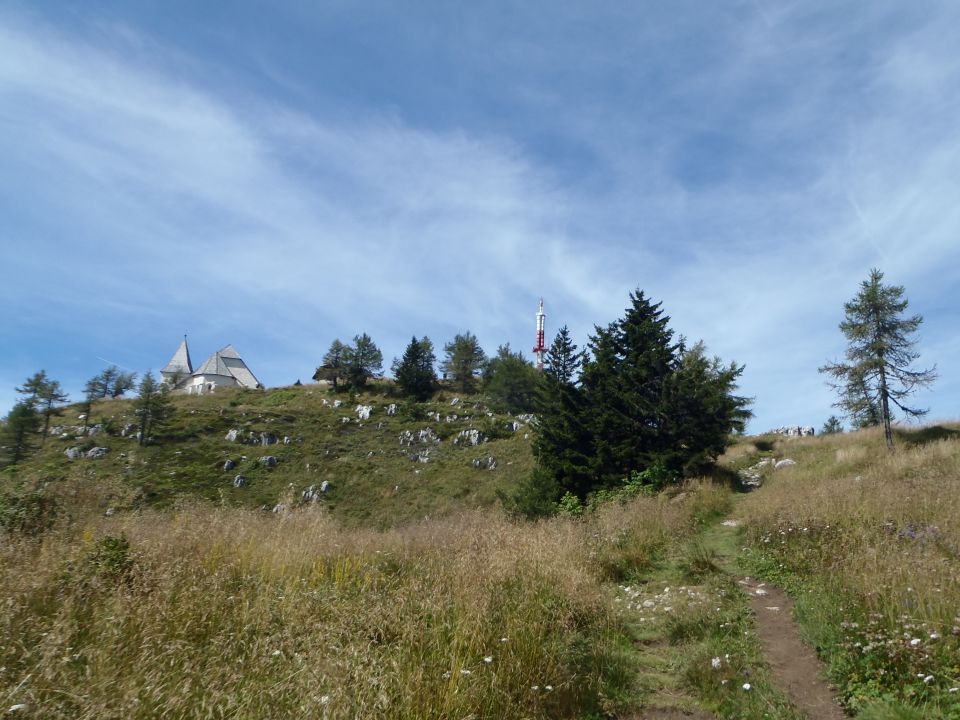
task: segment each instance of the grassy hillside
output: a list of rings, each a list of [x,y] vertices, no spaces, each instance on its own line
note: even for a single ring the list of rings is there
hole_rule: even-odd
[[[748,551],[742,558],[748,568],[788,587],[797,597],[797,613],[811,641],[829,663],[831,675],[851,710],[869,708],[870,717],[923,718],[960,717],[960,426],[937,426],[897,432],[897,451],[887,452],[880,429],[820,438],[787,439],[770,437],[746,440],[729,451],[727,460],[739,468],[751,465],[763,457],[790,458],[797,464],[768,472],[763,488],[745,497],[736,512],[746,528]],[[916,706],[915,713],[883,715],[876,705]]]
[[[304,491],[328,481],[329,490],[318,501],[342,522],[383,527],[448,513],[453,509],[493,505],[497,489],[509,489],[532,468],[529,427],[512,428],[517,418],[491,412],[479,398],[440,393],[431,403],[407,404],[388,396],[383,386],[358,396],[333,395],[313,385],[259,391],[224,389],[207,396],[175,396],[175,413],[155,442],[141,448],[131,436],[121,437],[122,429],[135,422],[131,400],[114,400],[95,403],[90,422],[102,430],[93,436],[77,436],[73,429],[81,423],[74,405],[57,422],[68,437],[51,436],[38,454],[17,469],[16,479],[29,485],[52,483],[54,489],[82,496],[85,486],[96,485],[104,492],[96,500],[103,508],[166,507],[183,498],[200,498],[228,506],[255,508],[298,504]],[[74,447],[84,450],[102,446],[110,450],[103,459],[68,459],[63,451]],[[427,428],[440,440],[401,445],[400,436],[406,432],[416,435]],[[459,432],[477,429],[486,440],[477,446],[456,442]],[[242,438],[275,438],[276,445],[247,445]],[[473,460],[496,459],[494,470],[473,468]],[[356,406],[372,407],[369,419],[359,421]],[[277,459],[276,467],[263,466],[259,460],[270,455]],[[225,440],[229,430],[241,430],[240,441]],[[247,479],[244,487],[233,487],[237,474]],[[397,414],[387,415],[388,405],[397,404]],[[232,461],[237,467],[224,471],[225,462]],[[425,454],[427,462],[410,459]]]

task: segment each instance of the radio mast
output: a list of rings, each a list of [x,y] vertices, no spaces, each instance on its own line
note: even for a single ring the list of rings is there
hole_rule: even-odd
[[[544,330],[545,322],[544,303],[542,297],[539,302],[539,309],[536,315],[536,343],[532,351],[536,359],[536,366],[538,370],[543,370],[543,362],[546,351],[545,342],[545,334]]]

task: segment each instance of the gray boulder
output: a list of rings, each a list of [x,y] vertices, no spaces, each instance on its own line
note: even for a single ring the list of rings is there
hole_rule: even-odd
[[[66,457],[72,460],[81,458],[83,455],[82,449],[81,451],[79,447],[73,447],[65,450],[64,453]]]
[[[460,431],[455,437],[453,441],[454,445],[466,445],[475,446],[485,442],[486,439],[479,430],[472,428]]]
[[[278,463],[277,457],[271,455],[259,458],[258,463],[260,466],[270,468],[276,467]]]
[[[247,480],[245,476],[237,474],[234,479],[232,484],[234,488],[242,488],[247,484]]]
[[[227,433],[224,440],[231,442],[237,442],[240,438],[243,431],[240,429],[230,429]]]
[[[231,459],[229,459],[224,462],[222,470],[226,472],[230,471],[236,467],[236,462]]]
[[[89,450],[86,454],[87,459],[99,459],[105,457],[109,451],[109,448],[101,447],[94,447]]]
[[[477,458],[472,461],[472,465],[475,469],[486,470],[495,470],[497,466],[497,462],[496,458],[492,456],[489,456],[484,458]]]
[[[774,466],[776,470],[779,469],[797,464],[796,461],[789,458],[786,458],[776,462]]]

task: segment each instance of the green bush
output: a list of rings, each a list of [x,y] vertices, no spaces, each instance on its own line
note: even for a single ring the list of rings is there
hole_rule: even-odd
[[[50,528],[55,520],[58,512],[58,505],[55,499],[40,491],[34,491],[23,494],[0,493],[0,526],[8,532],[26,535],[33,535],[38,534]]]

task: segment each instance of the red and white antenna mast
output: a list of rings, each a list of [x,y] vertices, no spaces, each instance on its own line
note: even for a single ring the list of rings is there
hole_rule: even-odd
[[[536,366],[538,370],[542,370],[543,366],[544,356],[546,352],[544,326],[545,322],[544,303],[541,297],[539,304],[539,309],[536,315],[536,343],[532,351],[536,359]]]

